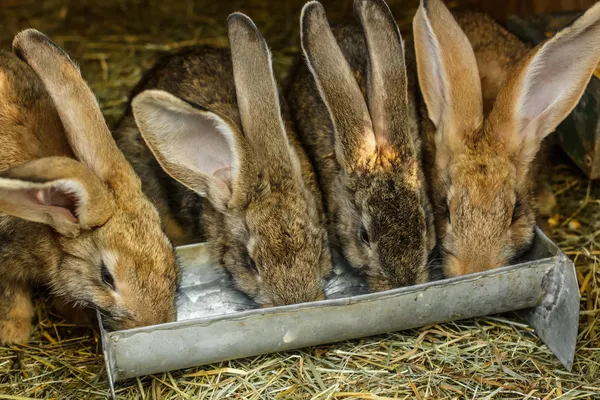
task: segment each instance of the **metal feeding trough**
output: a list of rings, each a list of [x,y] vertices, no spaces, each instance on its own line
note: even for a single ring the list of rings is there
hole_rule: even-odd
[[[112,332],[105,331],[99,314],[103,349],[111,390],[114,398],[114,382],[128,378],[222,361],[352,339],[431,324],[517,310],[568,370],[572,368],[578,327],[580,297],[573,263],[538,229],[532,248],[518,264],[490,271],[377,293],[367,293],[365,282],[341,262],[335,262],[335,273],[327,285],[327,300],[310,303],[264,309],[258,308],[245,296],[233,288],[225,272],[211,264],[204,244],[181,247],[176,250],[183,264],[182,294],[178,306],[178,322]]]

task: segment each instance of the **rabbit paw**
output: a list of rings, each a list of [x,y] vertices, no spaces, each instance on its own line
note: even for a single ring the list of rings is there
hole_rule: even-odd
[[[12,318],[14,319],[0,320],[0,345],[21,344],[27,343],[31,334],[31,322],[30,318]]]
[[[7,289],[4,294],[8,294],[9,296],[0,296],[0,346],[12,344],[23,344],[28,342],[31,334],[31,322],[34,315],[34,311],[28,291],[18,287],[10,287],[9,285],[8,289],[0,286],[0,290]]]
[[[548,183],[542,187],[538,196],[538,205],[539,215],[544,216],[548,216],[552,215],[552,210],[556,207],[557,203],[556,199],[552,190],[552,189]]]

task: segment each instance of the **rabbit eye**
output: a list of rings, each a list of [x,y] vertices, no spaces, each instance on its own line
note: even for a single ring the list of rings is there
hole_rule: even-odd
[[[254,260],[252,257],[248,257],[249,259],[248,264],[251,269],[256,273],[259,274],[258,269]]]
[[[449,224],[451,224],[451,220],[450,209],[449,200],[446,199],[445,203],[445,213]]]
[[[104,262],[102,262],[101,267],[101,276],[103,283],[107,286],[112,290],[115,290],[115,286],[114,279],[112,275],[106,266]]]
[[[370,242],[368,234],[364,225],[361,225],[360,229],[359,230],[359,235],[362,242],[366,245],[370,247]]]
[[[511,219],[511,225],[513,225],[517,220],[520,216],[522,207],[522,204],[520,200],[516,200],[515,204],[514,205],[513,211]]]

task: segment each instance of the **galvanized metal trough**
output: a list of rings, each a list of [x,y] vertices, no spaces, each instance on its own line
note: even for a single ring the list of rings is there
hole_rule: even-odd
[[[210,263],[204,244],[180,247],[176,250],[183,263],[182,295],[178,303],[178,322],[113,332],[104,331],[100,314],[99,319],[105,359],[112,395],[116,381],[139,376],[262,354],[276,352],[419,327],[424,325],[518,310],[527,322],[567,369],[571,369],[574,357],[579,315],[579,292],[573,263],[538,229],[533,246],[520,263],[490,271],[377,293],[367,293],[364,281],[341,262],[335,262],[335,275],[327,285],[327,300],[316,302],[258,310],[247,297],[233,289],[226,273]]]

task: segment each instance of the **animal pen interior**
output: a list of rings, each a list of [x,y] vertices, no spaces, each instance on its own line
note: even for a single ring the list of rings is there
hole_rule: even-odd
[[[240,398],[342,399],[429,398],[562,398],[592,398],[600,393],[600,244],[600,185],[591,179],[556,145],[551,156],[551,184],[558,203],[551,216],[540,222],[549,236],[575,263],[581,296],[580,324],[573,370],[568,373],[528,326],[511,314],[465,320],[350,341],[236,360],[128,380],[117,384],[116,396],[123,399]],[[14,34],[26,28],[37,28],[62,47],[80,67],[82,73],[97,97],[109,125],[115,125],[127,106],[129,92],[160,56],[193,45],[228,46],[225,18],[233,11],[241,11],[252,18],[272,49],[275,75],[281,85],[286,81],[288,70],[299,53],[299,15],[305,0],[274,1],[258,0],[205,1],[113,0],[102,1],[30,0],[3,0],[0,4],[0,44],[2,50],[9,51]],[[34,334],[28,345],[0,348],[0,398],[107,398],[108,386],[100,339],[94,330],[74,326],[62,320],[39,294]],[[582,10],[594,4],[589,0],[544,0],[498,2],[490,0],[445,2],[451,9],[481,9],[504,23],[510,15]],[[413,0],[389,0],[389,5],[403,34],[410,35],[412,19],[419,3]],[[322,1],[332,24],[353,19],[352,1]]]

